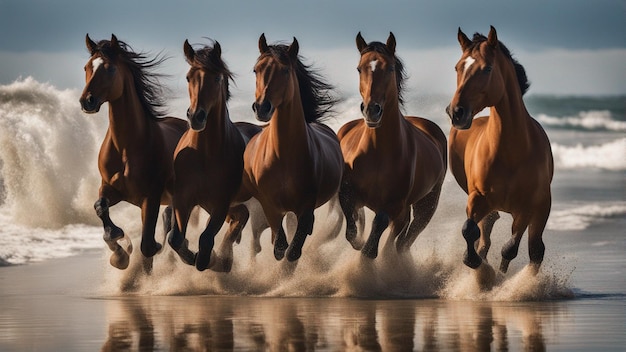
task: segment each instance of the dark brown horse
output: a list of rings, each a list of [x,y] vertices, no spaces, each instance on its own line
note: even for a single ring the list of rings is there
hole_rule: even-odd
[[[400,110],[402,88],[405,76],[402,61],[395,55],[396,41],[391,32],[386,43],[376,42],[366,43],[360,33],[356,36],[356,43],[361,56],[357,69],[360,77],[359,89],[363,100],[361,108],[364,118],[351,121],[342,126],[338,133],[345,162],[344,174],[339,196],[347,222],[346,236],[355,249],[361,249],[364,255],[371,258],[377,258],[379,241],[383,232],[391,222],[392,226],[389,243],[394,241],[398,251],[408,250],[419,234],[428,224],[436,209],[447,166],[447,144],[445,135],[435,123],[421,117],[403,116]],[[364,246],[357,239],[357,228],[358,212],[364,205],[375,212],[371,233]],[[411,206],[413,210],[413,220],[411,221]]]
[[[229,214],[229,209],[235,196],[240,190],[243,168],[243,155],[247,142],[254,135],[261,131],[261,127],[248,123],[233,123],[228,116],[227,102],[230,97],[229,82],[234,77],[221,57],[221,45],[216,41],[212,48],[205,47],[196,51],[186,40],[184,46],[185,57],[190,66],[187,76],[190,105],[187,115],[191,129],[185,133],[178,144],[174,156],[175,176],[173,206],[175,218],[173,229],[168,238],[170,244],[187,264],[196,265],[197,270],[204,270],[209,267],[213,267],[217,259],[212,252],[214,245],[214,238]],[[210,214],[210,219],[199,239],[199,251],[196,255],[189,250],[185,237],[191,212],[197,204]],[[232,253],[232,244],[240,239],[242,229],[248,219],[248,209],[241,203],[230,209],[230,228],[224,239],[223,248]],[[222,271],[230,271],[233,257],[229,254],[215,270]]]
[[[325,203],[335,195],[339,188],[343,166],[341,151],[336,135],[330,128],[318,121],[329,111],[335,101],[329,94],[330,86],[299,59],[299,45],[295,37],[291,45],[268,45],[263,34],[259,41],[260,55],[254,68],[256,76],[256,98],[253,108],[259,121],[269,122],[267,127],[250,141],[244,155],[245,169],[244,184],[261,204],[271,229],[275,258],[280,261],[286,254],[289,262],[299,259],[306,237],[311,234],[314,222],[314,209]],[[281,221],[288,211],[296,214],[298,223],[294,238],[289,245]]]
[[[450,134],[450,168],[458,183],[468,195],[466,212],[468,217],[461,231],[468,245],[463,263],[472,268],[478,268],[487,255],[490,245],[490,235],[494,222],[499,218],[498,211],[509,212],[513,216],[512,237],[503,247],[500,271],[506,272],[510,261],[516,257],[522,236],[528,227],[529,231],[528,241],[530,261],[535,272],[539,269],[545,250],[542,236],[551,208],[551,182],[553,174],[553,160],[548,137],[538,122],[531,117],[527,111],[522,98],[529,86],[524,68],[512,58],[508,49],[498,40],[495,28],[491,27],[488,37],[476,33],[471,41],[459,28],[458,39],[463,52],[456,66],[457,76],[457,89],[447,110],[453,125]],[[474,115],[486,107],[490,107],[490,115],[473,119]],[[480,238],[477,254],[474,244]]]
[[[170,204],[171,194],[166,186],[173,175],[172,155],[179,139],[187,129],[187,123],[180,119],[162,116],[161,108],[163,104],[156,75],[151,70],[161,63],[162,59],[147,59],[144,54],[133,52],[129,46],[112,35],[111,40],[105,40],[95,43],[86,35],[86,44],[91,56],[85,67],[86,85],[80,98],[81,109],[87,113],[97,113],[103,103],[109,102],[109,126],[99,153],[98,164],[102,180],[98,198],[94,207],[104,226],[104,239],[113,253],[110,259],[110,264],[122,270],[128,266],[131,247],[124,249],[117,242],[125,236],[123,230],[114,224],[109,217],[109,208],[121,201],[126,201],[141,208],[142,218],[142,232],[141,251],[146,258],[154,256],[162,247],[154,238],[160,204]],[[169,226],[169,216],[165,216],[165,227]]]

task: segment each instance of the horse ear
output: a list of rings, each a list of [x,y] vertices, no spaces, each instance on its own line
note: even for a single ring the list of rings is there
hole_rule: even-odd
[[[496,48],[498,45],[498,40],[496,30],[493,26],[490,26],[490,31],[488,35],[487,42],[491,47]]]
[[[183,46],[185,57],[188,62],[188,63],[192,63],[194,61],[195,53],[195,52],[193,48],[189,43],[187,39],[186,39]]]
[[[458,40],[461,47],[463,51],[467,50],[470,46],[472,42],[471,41],[462,31],[460,27],[458,29]]]
[[[367,44],[363,37],[362,38],[361,32],[358,32],[356,39],[356,44],[357,48],[361,53],[367,46]]]
[[[88,34],[86,34],[86,40],[85,38],[86,44],[86,46],[90,54],[91,55],[92,55],[96,52],[97,48],[97,44],[93,41],[90,38]]]
[[[264,33],[260,36],[259,41],[259,43],[258,44],[260,53],[262,54],[266,53],[269,49]]]
[[[119,42],[117,38],[114,34],[113,35],[112,33],[110,43],[111,41],[111,47],[115,50],[119,49]]]
[[[394,35],[391,31],[390,33],[386,43],[387,48],[392,55],[396,54],[395,53],[396,44],[396,40]]]
[[[218,41],[215,41],[213,48],[211,52],[214,55],[218,58],[221,58],[221,54],[222,50],[221,51],[221,46]]]
[[[292,59],[297,59],[298,54],[299,50],[299,44],[296,38],[294,36],[292,44],[290,45],[288,49],[288,53]]]

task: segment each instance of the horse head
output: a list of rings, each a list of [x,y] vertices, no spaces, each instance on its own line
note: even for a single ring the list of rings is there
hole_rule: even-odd
[[[284,45],[268,45],[264,33],[259,38],[259,47],[260,55],[254,68],[254,72],[256,76],[256,82],[255,101],[252,106],[258,120],[264,122],[269,121],[275,109],[285,103],[293,100],[295,95],[298,90],[298,81],[295,70],[295,64],[298,60],[299,45],[297,40],[294,36],[292,43],[288,46]]]
[[[400,90],[400,82],[402,78],[402,64],[395,55],[396,39],[391,31],[385,44],[377,42],[366,43],[359,31],[356,39],[356,44],[361,56],[357,69],[359,73],[359,90],[363,100],[361,104],[361,111],[368,127],[372,128],[376,128],[380,126],[382,122],[383,111],[386,103],[398,103]]]
[[[492,26],[487,38],[476,33],[472,41],[458,28],[458,40],[462,50],[462,55],[455,67],[457,74],[457,88],[451,102],[446,109],[453,126],[458,129],[467,129],[471,127],[473,116],[486,107],[493,106],[500,100],[506,90],[505,83],[505,77],[513,66],[505,62],[510,60],[502,60],[504,57],[501,50],[502,44],[498,41],[496,29]]]
[[[206,46],[196,52],[186,39],[184,43],[184,51],[187,62],[191,66],[186,76],[190,101],[190,105],[187,111],[187,116],[190,126],[193,130],[200,131],[204,130],[207,122],[208,115],[216,106],[224,105],[229,98],[228,81],[232,78],[232,74],[228,69],[221,57],[221,46],[216,40],[212,48]]]
[[[123,87],[123,81],[116,58],[116,55],[120,48],[118,40],[113,34],[110,41],[103,40],[97,43],[91,40],[88,34],[86,36],[86,44],[91,56],[84,67],[86,84],[79,100],[83,111],[87,113],[97,113],[104,102],[115,100],[122,95]]]

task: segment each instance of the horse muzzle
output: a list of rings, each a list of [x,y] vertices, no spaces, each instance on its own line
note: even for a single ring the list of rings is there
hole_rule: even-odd
[[[190,128],[195,131],[199,132],[205,129],[207,121],[207,113],[204,109],[200,109],[192,112],[191,109],[187,109],[187,116],[189,123]]]
[[[446,112],[449,116],[451,120],[452,125],[457,129],[462,130],[469,129],[471,126],[473,118],[473,113],[472,115],[471,109],[460,106],[454,106],[448,105],[446,108]]]
[[[260,104],[256,102],[252,104],[252,109],[255,113],[256,119],[262,122],[268,122],[273,114],[275,109],[274,107],[269,100],[265,100]]]
[[[103,103],[98,99],[96,98],[90,93],[85,96],[86,97],[82,97],[78,100],[80,101],[82,111],[90,114],[99,112],[100,107]]]
[[[365,123],[370,128],[376,128],[380,126],[382,120],[383,110],[381,105],[377,103],[369,103],[367,106],[363,103],[361,103],[361,111],[364,117]]]

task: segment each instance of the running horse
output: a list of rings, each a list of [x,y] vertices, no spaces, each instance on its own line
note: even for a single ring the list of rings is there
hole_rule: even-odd
[[[355,249],[361,249],[362,254],[370,258],[376,258],[381,235],[391,222],[391,231],[387,244],[395,243],[398,253],[408,250],[419,234],[430,221],[436,209],[447,168],[447,143],[445,133],[434,123],[424,118],[403,115],[399,108],[403,103],[402,92],[405,76],[403,62],[395,55],[396,43],[394,35],[390,33],[386,43],[376,42],[366,43],[359,32],[355,42],[361,56],[357,69],[360,77],[359,90],[362,97],[361,110],[363,118],[348,122],[341,127],[338,133],[345,162],[344,174],[339,194],[341,205],[347,222],[346,237]],[[375,212],[371,232],[365,244],[358,240],[356,222],[364,205]],[[411,207],[414,212],[411,221]]]
[[[524,104],[522,97],[529,87],[525,70],[511,55],[508,49],[498,40],[495,28],[491,27],[488,37],[476,33],[471,41],[459,28],[458,38],[462,51],[462,56],[456,65],[457,77],[457,89],[446,110],[452,121],[449,146],[450,154],[450,168],[459,185],[468,195],[466,212],[468,217],[462,229],[462,234],[467,243],[467,250],[464,256],[464,264],[476,270],[486,258],[490,245],[490,236],[493,225],[499,217],[498,210],[510,213],[513,217],[512,236],[502,249],[501,272],[506,272],[510,261],[516,257],[522,236],[528,227],[528,250],[532,269],[537,272],[543,260],[545,249],[542,236],[551,208],[551,182],[553,175],[553,159],[549,139],[539,123],[530,116]],[[486,107],[490,107],[489,116],[472,118]],[[478,240],[477,250],[474,243]]]
[[[221,45],[216,41],[211,48],[206,46],[196,51],[186,40],[184,46],[184,54],[190,66],[187,76],[190,105],[187,113],[190,129],[182,136],[174,154],[174,167],[175,175],[173,204],[174,218],[172,231],[168,238],[169,243],[185,263],[196,266],[201,271],[209,267],[217,271],[230,271],[232,264],[232,246],[235,241],[240,241],[241,232],[249,217],[249,212],[245,205],[241,204],[230,206],[240,189],[243,171],[243,154],[248,140],[262,130],[260,126],[243,122],[234,123],[230,120],[227,104],[230,97],[229,82],[234,77],[221,57]],[[191,212],[197,204],[210,214],[210,219],[199,239],[199,251],[196,255],[189,250],[185,236]],[[215,236],[227,218],[231,219],[228,233],[224,237],[221,253],[228,252],[228,257],[217,258],[216,254],[212,253]]]
[[[288,261],[299,260],[306,237],[312,233],[314,222],[314,210],[332,198],[339,189],[343,167],[343,160],[340,147],[335,133],[320,121],[332,108],[335,101],[329,94],[332,87],[323,81],[321,77],[300,59],[298,42],[295,37],[290,45],[268,45],[264,33],[259,38],[260,55],[254,68],[256,79],[255,101],[253,107],[257,120],[270,123],[248,143],[244,156],[244,184],[260,202],[271,229],[275,259],[280,260],[286,255]],[[287,212],[294,212],[297,218],[297,228],[293,239],[289,245],[281,221]]]
[[[155,239],[155,231],[160,205],[170,204],[171,193],[167,186],[173,175],[172,155],[179,139],[187,129],[187,123],[181,119],[163,116],[162,108],[164,103],[160,94],[161,88],[158,84],[158,75],[152,71],[162,62],[163,58],[148,59],[144,53],[134,53],[129,46],[112,35],[110,40],[103,40],[96,43],[86,35],[86,45],[91,56],[85,66],[86,84],[80,98],[80,103],[83,111],[90,114],[98,112],[102,104],[109,102],[109,125],[99,152],[98,165],[102,180],[98,199],[93,206],[104,227],[104,240],[113,252],[110,258],[110,264],[119,269],[124,269],[128,267],[132,244],[125,249],[117,243],[125,237],[124,231],[110,220],[109,208],[123,200],[141,208],[142,226],[141,251],[145,258],[152,258],[162,247]],[[164,214],[164,224],[167,230],[170,225],[168,210]]]

